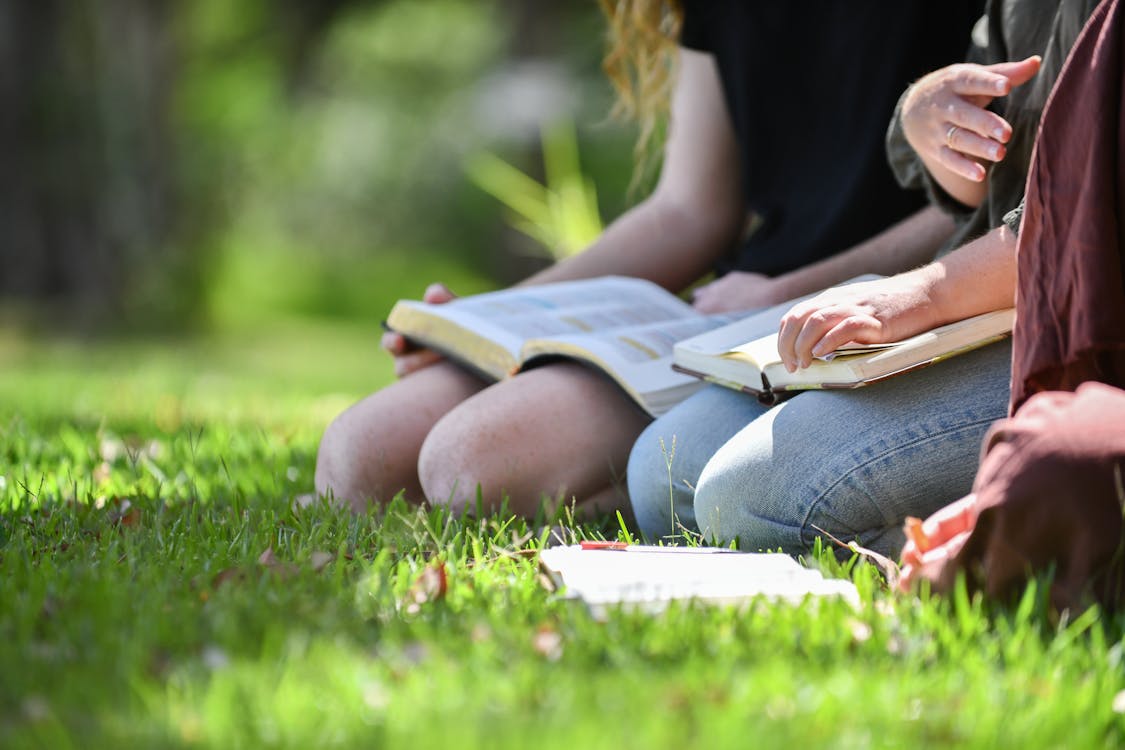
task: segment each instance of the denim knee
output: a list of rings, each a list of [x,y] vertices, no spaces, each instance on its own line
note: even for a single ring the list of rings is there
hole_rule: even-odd
[[[795,554],[809,550],[817,537],[857,543],[882,554],[897,555],[903,541],[901,526],[905,515],[924,516],[969,491],[975,466],[976,447],[987,422],[960,426],[955,437],[947,433],[910,440],[900,434],[886,444],[853,446],[851,451],[830,451],[814,462],[799,459],[777,443],[785,442],[770,431],[760,431],[758,441],[746,440],[724,447],[704,469],[695,492],[695,516],[706,539],[725,544],[737,540],[741,548],[748,551],[781,549]],[[943,450],[935,451],[932,444],[940,439]]]
[[[640,529],[651,538],[698,531],[694,509],[694,496],[700,473],[716,452],[736,434],[764,413],[766,409],[750,396],[719,386],[707,386],[660,417],[644,431],[635,444],[629,461],[628,484],[631,500]]]
[[[705,540],[724,545],[736,540],[743,551],[780,550],[797,553],[801,548],[801,527],[796,510],[796,496],[782,488],[776,490],[773,482],[769,481],[768,472],[773,470],[767,465],[758,472],[744,462],[736,468],[713,461],[704,469],[695,492],[694,513]]]

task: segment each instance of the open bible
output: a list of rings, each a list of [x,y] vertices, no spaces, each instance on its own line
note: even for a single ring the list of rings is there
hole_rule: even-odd
[[[908,372],[1003,339],[1011,333],[1015,310],[1007,309],[990,312],[938,327],[901,341],[882,344],[849,344],[793,373],[786,371],[776,350],[780,316],[774,308],[677,343],[674,348],[673,366],[678,371],[755,395],[765,404],[777,402],[779,393],[802,390],[856,388]]]
[[[663,413],[703,385],[698,379],[672,370],[671,363],[674,343],[732,321],[732,316],[706,316],[694,310],[689,304],[649,281],[622,277],[601,278],[514,288],[467,297],[436,305],[413,301],[398,301],[388,317],[387,326],[414,342],[435,349],[491,379],[499,380],[548,360],[567,358],[589,364],[613,379],[637,403],[653,416]]]

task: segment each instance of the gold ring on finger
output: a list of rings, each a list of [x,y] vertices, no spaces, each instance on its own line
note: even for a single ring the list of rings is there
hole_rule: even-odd
[[[947,145],[951,148],[953,147],[953,138],[955,133],[958,129],[958,126],[952,124],[947,131],[946,136],[946,141]]]

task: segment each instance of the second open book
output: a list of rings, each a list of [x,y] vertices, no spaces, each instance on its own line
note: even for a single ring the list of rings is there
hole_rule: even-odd
[[[816,389],[849,389],[867,385],[923,367],[1003,339],[1011,333],[1015,310],[1010,308],[979,315],[935,328],[904,340],[882,344],[848,344],[806,367],[789,373],[782,363],[777,348],[779,316],[771,310],[677,343],[674,348],[673,365],[675,369],[711,382],[751,393],[767,404],[774,403],[782,392]],[[785,311],[794,303],[785,303]]]
[[[706,316],[655,284],[632,278],[606,277],[516,288],[462,298],[440,305],[400,300],[388,316],[387,326],[417,343],[434,348],[490,378],[500,380],[549,360],[570,359],[588,364],[612,378],[626,394],[652,415],[659,415],[695,391],[706,380],[752,393],[768,404],[780,391],[823,388],[854,388],[919,367],[1004,337],[1011,330],[1012,310],[999,311],[938,328],[902,342],[838,353],[831,361],[820,361],[791,375],[784,370],[776,351],[776,333],[781,318],[798,299],[749,315]]]

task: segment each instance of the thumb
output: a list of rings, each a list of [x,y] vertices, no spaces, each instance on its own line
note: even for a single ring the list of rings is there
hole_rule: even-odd
[[[1035,55],[1020,61],[1005,62],[986,66],[989,71],[1008,77],[1011,87],[1019,86],[1029,81],[1038,73],[1041,63],[1041,56]]]
[[[702,296],[706,296],[711,290],[713,290],[718,281],[717,279],[696,286],[691,292],[691,298],[694,300]]]
[[[423,294],[423,301],[432,304],[438,304],[448,302],[455,298],[455,295],[444,285],[440,283],[433,283],[428,286]]]

